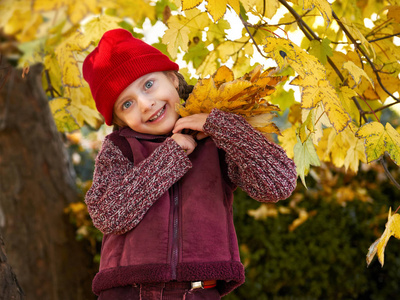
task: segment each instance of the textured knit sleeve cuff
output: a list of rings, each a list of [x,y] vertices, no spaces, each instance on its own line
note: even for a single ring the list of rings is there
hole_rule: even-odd
[[[224,128],[222,128],[221,127],[223,126],[227,128],[224,129],[228,129],[225,125],[231,123],[228,121],[232,119],[232,118],[239,119],[244,119],[240,116],[236,115],[221,111],[221,110],[214,108],[211,112],[207,118],[205,123],[203,127],[205,133],[212,135],[217,132]],[[224,132],[227,133],[229,132]]]
[[[188,156],[184,150],[171,138],[167,138],[165,142],[160,147],[154,150],[158,152],[157,155],[151,155],[148,159],[146,163],[150,166],[155,163],[158,165],[158,170],[165,169],[166,173],[173,178],[174,182],[179,179],[193,166]]]

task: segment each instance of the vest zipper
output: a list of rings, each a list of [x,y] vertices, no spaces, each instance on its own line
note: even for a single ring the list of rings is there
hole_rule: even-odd
[[[173,185],[173,197],[172,201],[173,209],[173,234],[172,249],[171,253],[172,257],[171,256],[172,274],[172,280],[176,280],[177,278],[177,268],[179,252],[179,200],[178,185],[177,183]]]

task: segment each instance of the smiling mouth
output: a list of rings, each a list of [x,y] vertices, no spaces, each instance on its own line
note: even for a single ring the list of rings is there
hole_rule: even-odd
[[[160,116],[162,116],[166,109],[166,105],[164,105],[158,112],[157,114],[151,117],[148,121],[149,122],[153,122],[157,120]]]

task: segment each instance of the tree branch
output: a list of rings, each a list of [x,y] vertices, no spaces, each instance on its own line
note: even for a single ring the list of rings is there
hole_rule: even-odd
[[[339,26],[346,35],[351,41],[355,47],[357,51],[358,51],[363,55],[370,65],[374,72],[377,78],[379,84],[384,91],[391,97],[397,101],[400,101],[400,99],[396,97],[386,89],[386,88],[383,84],[379,75],[379,71],[376,68],[374,64],[365,51],[361,48],[357,42],[342,23],[337,16],[334,11],[332,11],[332,15],[337,22]],[[282,1],[284,0],[279,0]]]
[[[248,28],[248,23],[244,21],[244,20],[240,14],[239,15],[239,16],[246,30],[253,42],[253,43],[255,46],[257,50],[263,57],[267,58],[261,51],[258,46],[257,42],[255,41],[253,36],[250,32]]]
[[[386,155],[385,153],[383,156],[378,159],[383,167],[386,175],[399,190],[400,190],[400,184],[397,182],[388,169],[385,161],[384,158]]]
[[[400,36],[400,33],[394,33],[396,34],[388,35],[380,38],[372,39],[374,40],[370,40],[367,42],[371,43],[386,39],[397,36]]]

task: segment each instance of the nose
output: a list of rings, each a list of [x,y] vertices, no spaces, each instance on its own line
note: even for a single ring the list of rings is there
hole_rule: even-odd
[[[141,112],[144,113],[150,110],[155,104],[155,99],[148,97],[145,95],[138,97],[138,99],[137,99]]]

